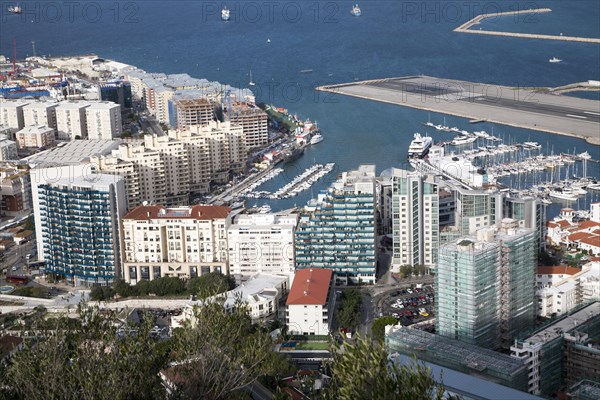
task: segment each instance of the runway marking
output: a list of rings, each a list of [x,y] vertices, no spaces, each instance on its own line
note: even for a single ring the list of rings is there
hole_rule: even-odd
[[[600,113],[593,112],[587,111],[582,112],[584,113],[594,115],[600,116]]]
[[[566,116],[571,117],[582,119],[587,119],[587,117],[583,116],[576,115],[570,114],[566,114]]]

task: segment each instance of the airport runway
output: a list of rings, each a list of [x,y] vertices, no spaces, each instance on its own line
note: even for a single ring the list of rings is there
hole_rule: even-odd
[[[340,84],[318,87],[317,90],[378,101],[477,120],[485,121],[518,127],[583,138],[594,144],[600,144],[600,101],[591,100],[559,95],[531,89],[453,80],[424,76],[411,76]]]

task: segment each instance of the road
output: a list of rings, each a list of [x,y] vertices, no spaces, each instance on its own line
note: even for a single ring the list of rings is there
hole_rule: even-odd
[[[143,116],[145,117],[140,117],[139,121],[143,131],[149,133],[154,134],[158,136],[165,136],[165,132],[162,129],[159,124],[154,117],[150,116]]]
[[[7,275],[20,275],[24,273],[24,269],[26,261],[26,255],[35,253],[35,241],[29,241],[21,245],[16,245],[9,249],[4,252],[4,260],[1,267],[2,272],[6,271]],[[17,270],[13,270],[14,267]]]

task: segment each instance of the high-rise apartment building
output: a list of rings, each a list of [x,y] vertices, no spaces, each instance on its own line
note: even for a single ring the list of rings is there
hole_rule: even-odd
[[[80,101],[67,101],[65,102],[60,102],[55,109],[56,113],[57,129],[57,139],[67,141],[78,139],[86,139],[88,136],[87,129],[86,108],[90,106],[90,102]]]
[[[396,270],[403,264],[432,266],[436,263],[439,244],[439,203],[438,186],[433,175],[427,175],[417,172],[412,172],[394,168],[392,176],[392,212],[393,248],[393,265]]]
[[[83,166],[70,166],[66,167],[35,169],[31,170],[34,213],[39,259],[46,261],[46,272],[62,277],[70,284],[88,286],[110,284],[121,275],[120,266],[120,219],[125,212],[125,190],[123,179],[118,176],[94,173]]]
[[[122,132],[121,108],[119,104],[106,101],[90,103],[90,106],[85,108],[87,129],[87,134],[89,139],[111,139],[120,136]]]
[[[532,327],[536,317],[535,278],[537,263],[535,241],[535,233],[531,230],[518,227],[518,222],[511,219],[503,219],[496,228],[488,228],[477,231],[477,238],[467,237],[440,246],[435,282],[437,295],[436,304],[436,329],[439,334],[484,347],[493,349],[501,347],[507,349],[519,333]]]
[[[243,127],[245,142],[247,148],[253,148],[268,145],[268,118],[266,113],[257,106],[253,104],[241,102],[236,102],[231,105],[231,110],[228,111],[227,114],[233,124],[237,124]]]
[[[187,129],[187,127],[196,125],[205,126],[215,119],[215,105],[207,98],[202,97],[200,98],[175,98],[169,101],[169,123],[173,128],[181,130]]]
[[[55,130],[57,129],[56,118],[56,112],[55,110],[58,105],[58,102],[42,101],[36,101],[28,104],[23,107],[24,126],[40,126],[44,125]]]
[[[228,236],[230,273],[239,282],[245,281],[257,273],[288,276],[290,284],[293,279],[295,267],[294,262],[294,234],[298,219],[298,213],[279,213],[277,214],[241,214],[233,215],[228,229]]]
[[[0,102],[0,125],[4,125],[14,130],[18,130],[22,129],[25,125],[23,108],[30,103],[26,101],[16,100],[3,99]]]
[[[296,269],[312,268],[328,268],[334,271],[337,280],[344,282],[374,282],[376,277],[375,176],[375,165],[361,165],[357,170],[343,173],[339,179],[324,194],[320,195],[316,205],[309,205],[301,216],[296,232]]]

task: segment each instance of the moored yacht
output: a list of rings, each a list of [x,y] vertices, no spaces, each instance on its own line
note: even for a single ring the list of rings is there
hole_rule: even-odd
[[[428,154],[429,150],[433,143],[433,138],[426,136],[422,136],[418,133],[414,133],[414,140],[410,144],[408,151],[409,158],[423,158]]]
[[[351,11],[351,14],[356,17],[360,16],[361,14],[361,10],[358,5],[357,3],[356,5],[354,5]]]

